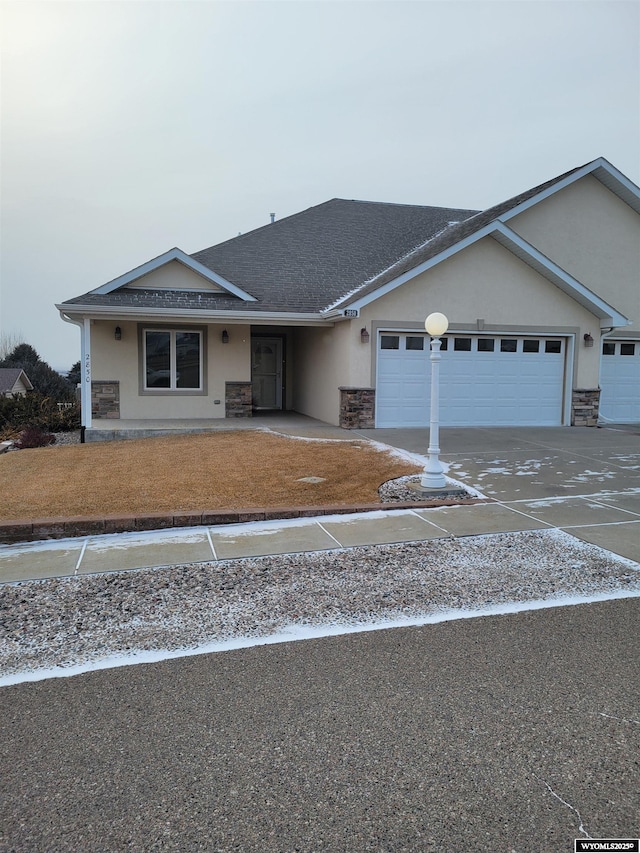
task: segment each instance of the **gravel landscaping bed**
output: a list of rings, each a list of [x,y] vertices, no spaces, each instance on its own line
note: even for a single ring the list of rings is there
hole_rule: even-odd
[[[81,435],[80,430],[73,431],[69,431],[65,432],[53,433],[55,437],[55,445],[62,445],[79,444]]]
[[[467,503],[478,499],[481,495],[474,490],[467,491],[452,498],[434,496],[434,497],[426,496],[414,488],[410,488],[410,484],[418,485],[421,481],[423,475],[417,474],[403,477],[388,481],[380,486],[378,492],[381,503],[394,503],[398,502],[407,503],[416,503],[428,501],[439,502],[449,502],[453,500],[457,503]]]
[[[6,584],[0,588],[0,675],[33,669],[68,666],[139,651],[184,649],[240,637],[268,637],[292,626],[360,626],[392,620],[416,618],[456,610],[475,610],[518,602],[625,592],[640,593],[640,565],[588,544],[558,530],[510,533],[396,545],[372,546],[327,552],[201,563],[106,574]]]

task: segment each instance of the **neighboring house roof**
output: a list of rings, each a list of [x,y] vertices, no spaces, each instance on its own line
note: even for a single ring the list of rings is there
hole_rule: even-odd
[[[0,368],[0,395],[13,392],[20,381],[26,390],[33,390],[33,386],[23,369],[19,368]]]
[[[63,311],[79,307],[153,315],[191,313],[235,315],[289,315],[333,319],[349,307],[358,308],[485,236],[490,236],[602,318],[612,318],[615,325],[627,324],[626,318],[522,240],[506,224],[511,217],[587,175],[592,175],[640,213],[640,190],[602,157],[483,211],[334,199],[189,256],[176,249],[97,289],[57,306]],[[128,287],[130,283],[169,260],[178,260],[224,288],[227,293]]]

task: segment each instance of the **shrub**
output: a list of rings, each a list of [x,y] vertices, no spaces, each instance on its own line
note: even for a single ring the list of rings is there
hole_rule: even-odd
[[[26,396],[8,397],[0,397],[0,432],[20,431],[29,427],[35,427],[52,432],[65,432],[80,428],[80,405],[75,401],[70,407],[59,409],[55,400],[35,392],[30,392]]]
[[[15,445],[18,449],[22,449],[42,447],[50,445],[55,442],[55,436],[36,427],[29,427],[21,431],[20,435]]]
[[[66,432],[80,429],[81,413],[80,402],[74,401],[70,407],[69,405],[59,410],[56,404],[56,410],[52,411],[48,423],[47,428],[55,432]]]

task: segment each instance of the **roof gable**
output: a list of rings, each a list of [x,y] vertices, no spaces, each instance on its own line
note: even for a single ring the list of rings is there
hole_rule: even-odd
[[[629,325],[629,319],[599,297],[508,228],[505,223],[520,213],[588,175],[592,175],[640,214],[640,190],[602,157],[592,162],[535,187],[446,229],[428,240],[376,276],[362,283],[360,287],[325,308],[326,313],[343,312],[347,309],[358,310],[479,240],[491,236],[590,310],[602,320],[617,326]]]
[[[500,215],[501,221],[505,222],[521,213],[525,210],[587,176],[591,175],[601,182],[605,187],[640,214],[640,189],[610,163],[602,157],[562,175],[555,179],[511,200],[510,208]]]
[[[160,289],[185,290],[212,290],[216,292],[225,292],[248,302],[255,301],[255,297],[228,281],[213,270],[202,265],[178,248],[174,248],[157,257],[90,292],[93,295],[104,295],[112,293],[125,287],[137,287],[148,290],[149,284],[140,280],[167,265],[177,262],[200,277],[204,283],[204,287],[170,287],[168,283],[160,285]],[[152,284],[151,289],[157,286]]]
[[[559,267],[511,229],[500,221],[494,221],[461,239],[456,240],[417,265],[412,264],[402,271],[399,265],[371,282],[357,294],[341,303],[342,310],[347,305],[353,310],[359,310],[374,301],[389,293],[412,279],[483,239],[491,237],[533,269],[569,295],[603,321],[602,325],[624,326],[629,324],[629,319]],[[383,283],[378,278],[387,278]]]

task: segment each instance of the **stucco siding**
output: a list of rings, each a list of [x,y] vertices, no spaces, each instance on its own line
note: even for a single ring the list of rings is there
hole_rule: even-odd
[[[141,394],[140,383],[139,328],[137,323],[120,321],[121,341],[114,340],[114,323],[110,321],[94,321],[91,326],[92,379],[96,381],[118,381],[120,391],[120,415],[121,419],[221,418],[225,417],[225,381],[250,382],[250,329],[248,325],[230,327],[230,339],[228,345],[221,342],[222,325],[208,325],[205,331],[205,394]],[[190,327],[177,323],[165,325],[167,329]]]
[[[574,300],[491,238],[485,238],[364,308],[359,321],[373,330],[393,322],[394,327],[404,324],[409,328],[423,329],[424,318],[434,311],[441,311],[450,319],[450,329],[503,330],[552,334],[566,334],[572,329],[579,340],[576,350],[576,363],[573,383],[575,387],[598,387],[599,320]],[[585,332],[595,337],[596,345],[589,349],[580,345]]]
[[[640,332],[640,216],[592,176],[587,176],[509,220],[508,226],[631,320],[633,324],[626,329]]]
[[[339,323],[332,327],[324,328],[299,328],[294,330],[295,363],[293,405],[294,409],[299,412],[335,425],[339,424],[339,387],[349,384],[350,370],[353,346],[350,323]]]
[[[157,289],[179,289],[213,291],[223,291],[221,287],[207,280],[177,261],[173,260],[136,280],[127,286],[134,288]]]

